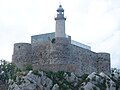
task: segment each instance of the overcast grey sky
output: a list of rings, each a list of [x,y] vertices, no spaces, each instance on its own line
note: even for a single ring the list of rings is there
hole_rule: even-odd
[[[4,59],[10,61],[12,56],[14,43],[21,42],[29,42],[30,44],[31,36],[32,35],[40,34],[44,33],[53,32],[55,31],[55,23],[54,18],[56,14],[56,10],[60,1],[65,11],[65,16],[67,17],[66,24],[66,33],[72,37],[72,39],[85,44],[90,45],[93,51],[100,52],[107,52],[111,54],[111,62],[112,67],[119,67],[120,69],[120,46],[119,48],[120,42],[120,0],[0,0],[0,59]]]

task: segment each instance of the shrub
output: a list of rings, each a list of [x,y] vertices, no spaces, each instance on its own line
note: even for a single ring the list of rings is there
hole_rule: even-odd
[[[23,70],[24,71],[28,71],[33,70],[33,68],[31,64],[25,64]]]

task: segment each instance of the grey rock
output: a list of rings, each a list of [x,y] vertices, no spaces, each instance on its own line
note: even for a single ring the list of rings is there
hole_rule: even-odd
[[[22,76],[18,77],[16,82],[15,82],[11,80],[9,82],[10,86],[9,84],[9,89],[7,90],[60,90],[59,88],[61,87],[57,84],[54,84],[53,86],[53,81],[44,74],[41,76],[34,75],[34,74],[29,72],[26,76]],[[79,88],[79,90],[81,90],[83,88],[85,90],[101,90],[101,87],[104,87],[104,89],[105,90],[116,90],[116,84],[110,77],[103,73],[97,74],[94,72],[92,74],[88,75],[88,77],[84,80],[82,84]],[[77,77],[74,73],[70,73],[70,75],[69,75],[66,73],[64,73],[64,79],[69,82],[73,84],[72,85],[76,86],[77,84],[78,86],[79,80],[83,80],[82,79],[81,77]],[[69,88],[68,90],[73,90]],[[118,90],[120,90],[120,85],[119,88]],[[115,78],[114,78],[114,79],[118,80]],[[18,79],[21,78],[20,80]],[[103,86],[107,86],[105,87]]]
[[[59,87],[59,85],[57,84],[55,84],[52,89],[53,90],[60,90]]]
[[[41,85],[48,89],[49,90],[52,86],[52,80],[45,76],[42,76],[41,79]]]
[[[94,90],[93,88],[97,88],[95,90],[100,90],[100,89],[90,82],[88,82],[84,87],[83,86],[84,90]]]

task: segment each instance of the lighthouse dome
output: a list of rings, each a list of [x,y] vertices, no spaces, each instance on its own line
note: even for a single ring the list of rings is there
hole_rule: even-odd
[[[57,12],[64,12],[64,8],[63,10],[62,5],[59,5],[59,9],[58,7]]]

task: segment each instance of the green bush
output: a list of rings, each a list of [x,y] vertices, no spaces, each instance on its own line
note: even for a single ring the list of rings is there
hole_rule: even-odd
[[[0,75],[0,79],[3,83],[7,83],[9,79],[11,79],[15,78],[15,74],[17,69],[16,70],[16,66],[12,63],[10,63],[4,60],[0,60],[0,73],[3,73],[1,74]]]
[[[39,70],[33,70],[32,74],[33,72],[33,74],[41,77],[42,76],[39,72]]]
[[[33,70],[32,64],[25,64],[23,70],[24,71],[28,71]]]

